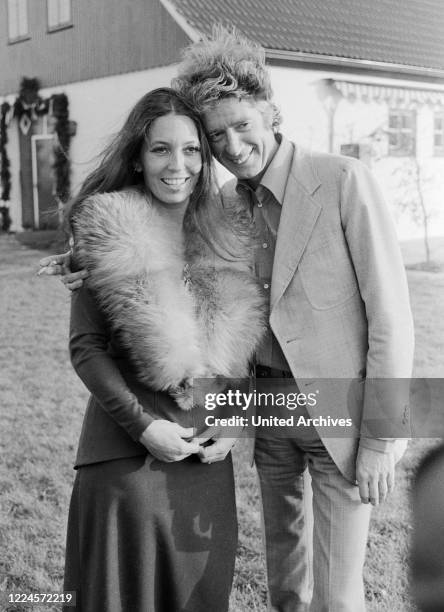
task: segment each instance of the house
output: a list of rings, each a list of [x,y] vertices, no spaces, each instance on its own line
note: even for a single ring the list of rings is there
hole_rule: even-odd
[[[404,0],[398,3],[391,0],[331,0],[322,3],[311,0],[242,0],[91,0],[86,4],[75,0],[1,0],[0,22],[6,25],[0,30],[0,103],[14,105],[22,76],[38,80],[41,111],[27,109],[31,121],[4,112],[2,134],[6,133],[8,142],[0,141],[0,150],[10,163],[10,193],[7,198],[14,229],[51,226],[57,222],[57,189],[52,157],[57,149],[60,131],[52,108],[64,93],[69,106],[69,118],[64,130],[70,137],[69,151],[62,151],[69,160],[72,190],[77,187],[94,162],[95,156],[121,124],[130,106],[147,90],[170,83],[183,46],[211,31],[213,22],[232,25],[265,47],[275,95],[284,115],[283,131],[303,146],[362,157],[378,175],[393,211],[400,239],[422,233],[400,204],[418,201],[418,183],[429,218],[429,233],[444,234],[444,207],[441,200],[444,161],[444,4],[441,0]],[[415,206],[418,219],[422,212]]]

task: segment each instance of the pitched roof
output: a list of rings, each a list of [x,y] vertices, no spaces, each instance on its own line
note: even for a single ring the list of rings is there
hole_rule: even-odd
[[[171,2],[188,23],[200,32],[210,33],[213,23],[233,24],[248,37],[260,43],[267,49],[372,61],[387,64],[399,64],[427,69],[444,70],[444,0],[171,0]]]

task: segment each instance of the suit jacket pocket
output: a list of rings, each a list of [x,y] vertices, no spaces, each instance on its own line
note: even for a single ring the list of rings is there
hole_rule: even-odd
[[[313,308],[319,310],[324,310],[336,307],[348,301],[358,290],[358,284],[353,266],[343,234],[341,232],[315,250],[307,250],[302,258],[298,269],[300,273],[302,285],[307,298]]]

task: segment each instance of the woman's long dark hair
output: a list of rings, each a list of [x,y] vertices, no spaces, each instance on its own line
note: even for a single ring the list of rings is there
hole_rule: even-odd
[[[156,119],[169,114],[188,116],[196,127],[201,148],[202,168],[195,189],[191,195],[186,217],[197,229],[207,243],[220,254],[220,249],[230,255],[230,249],[222,236],[223,229],[216,220],[215,209],[221,202],[217,192],[212,154],[199,117],[188,104],[184,98],[173,89],[164,87],[156,89],[144,95],[135,105],[122,128],[103,153],[99,165],[87,176],[78,193],[71,202],[67,211],[67,219],[70,226],[74,215],[78,214],[80,208],[87,198],[95,194],[118,191],[131,186],[145,190],[143,174],[135,169],[139,162],[143,145],[146,141],[150,127]]]

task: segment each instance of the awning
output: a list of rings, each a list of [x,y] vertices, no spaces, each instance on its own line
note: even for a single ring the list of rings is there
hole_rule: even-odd
[[[394,86],[379,85],[377,84],[329,79],[331,86],[338,90],[342,96],[351,102],[359,101],[366,102],[377,102],[384,103],[397,108],[416,108],[419,106],[427,105],[438,108],[444,108],[444,90],[425,89]]]

